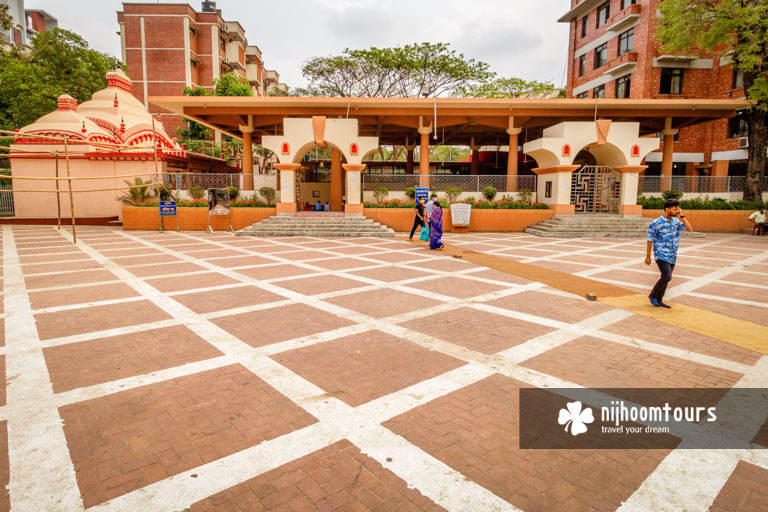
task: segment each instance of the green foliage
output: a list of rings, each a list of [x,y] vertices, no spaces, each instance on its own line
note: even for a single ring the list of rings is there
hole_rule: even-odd
[[[464,190],[460,187],[447,187],[445,190],[448,202],[451,203],[455,202]]]
[[[491,81],[480,83],[464,85],[457,88],[454,95],[461,97],[488,98],[534,98],[551,97],[555,91],[554,85],[549,82],[529,81],[519,78],[512,77],[508,78],[497,78]]]
[[[274,208],[276,204],[262,201],[255,198],[255,195],[254,198],[249,200],[236,200],[230,203],[230,207],[245,208]]]
[[[710,198],[706,196],[681,201],[681,207],[686,211],[695,210],[757,210],[760,206],[767,207],[768,203],[758,200],[748,200],[732,201],[722,198]],[[663,209],[665,199],[658,197],[645,197],[641,195],[637,200],[637,204],[642,205],[644,209],[650,209],[659,210]]]
[[[679,199],[683,196],[683,192],[679,190],[667,190],[662,193],[662,197],[665,199]]]
[[[530,189],[526,188],[520,188],[518,191],[519,196],[521,201],[529,205],[532,201],[532,192]]]
[[[176,131],[180,139],[190,139],[190,142],[195,141],[208,139],[211,135],[211,131],[209,129],[202,125],[193,121],[187,120],[187,128],[178,127]],[[194,88],[188,87],[184,87],[183,95],[187,96],[208,96],[211,94],[204,88],[199,86]],[[189,143],[187,149],[194,152],[199,152],[192,148]]]
[[[415,187],[407,187],[405,191],[406,196],[413,200],[414,198],[415,200]]]
[[[149,186],[151,180],[144,181],[140,178],[135,178],[133,183],[127,180],[123,182],[131,188],[124,192],[122,196],[118,198],[119,201],[133,205],[149,200],[152,194],[149,191]]]
[[[0,4],[0,28],[5,31],[11,30],[13,26],[13,19],[9,11],[9,4]]]
[[[374,192],[374,200],[376,203],[380,203],[384,201],[384,200],[388,195],[388,189],[384,187],[378,187]]]
[[[118,59],[91,49],[81,37],[70,31],[55,28],[34,35],[29,51],[16,47],[10,50],[0,49],[0,128],[10,130],[28,125],[44,115],[56,109],[56,98],[65,93],[82,102],[90,99],[93,93],[107,86],[105,73],[121,66]]]
[[[497,189],[491,186],[490,186],[483,188],[483,196],[487,198],[489,201],[493,200],[497,193]]]
[[[251,96],[254,94],[247,79],[234,72],[223,74],[220,78],[214,80],[214,96]]]
[[[238,187],[230,186],[229,186],[225,188],[227,188],[229,195],[229,197],[231,201],[237,199],[239,195],[239,191]]]
[[[271,187],[267,186],[260,188],[259,193],[266,203],[271,204],[275,204],[276,193],[275,189]]]
[[[493,77],[487,63],[465,58],[463,54],[450,49],[447,43],[417,43],[393,48],[370,48],[362,50],[345,49],[340,55],[325,57],[313,57],[304,63],[302,73],[309,83],[306,92],[310,95],[353,97],[420,97],[423,90],[427,90],[430,97],[453,91],[461,86],[488,80]]]
[[[481,201],[470,198],[457,202],[461,203],[466,203],[477,209],[546,209],[550,206],[540,203],[535,203],[529,204],[507,198],[494,201],[486,200]],[[394,199],[378,202],[364,202],[364,208],[414,208],[415,204],[413,200],[407,201]],[[437,200],[443,209],[447,209],[451,206],[446,199],[441,198]]]
[[[735,67],[743,72],[745,94],[753,103],[744,117],[748,125],[749,157],[744,194],[744,200],[755,200],[760,198],[760,183],[764,181],[766,162],[766,149],[768,145],[768,61],[768,2],[764,0],[715,0],[691,2],[687,0],[665,0],[657,5],[661,13],[656,38],[662,42],[662,52],[689,55],[698,53],[696,49],[717,50],[721,55],[729,51]]]
[[[204,189],[201,187],[196,185],[191,187],[190,188],[188,192],[193,199],[201,199],[204,197],[205,193]]]

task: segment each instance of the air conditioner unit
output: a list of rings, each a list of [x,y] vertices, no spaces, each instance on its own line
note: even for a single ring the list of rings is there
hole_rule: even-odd
[[[747,148],[749,147],[748,142],[748,138],[746,137],[740,137],[738,140],[738,148],[740,149]]]

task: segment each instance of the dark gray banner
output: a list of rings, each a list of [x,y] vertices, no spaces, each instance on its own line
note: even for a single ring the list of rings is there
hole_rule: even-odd
[[[524,449],[733,449],[764,448],[768,446],[768,389],[636,388],[603,388],[599,389],[579,388],[521,388],[519,392],[519,448]]]

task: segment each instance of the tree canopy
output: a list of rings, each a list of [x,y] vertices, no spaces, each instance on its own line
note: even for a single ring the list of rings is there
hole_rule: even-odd
[[[57,97],[65,93],[82,102],[90,99],[93,93],[107,86],[105,73],[121,66],[118,59],[89,48],[88,43],[75,33],[55,28],[33,36],[30,51],[24,51],[20,48],[0,49],[0,128],[7,129],[19,128],[33,122],[43,115],[55,110]]]
[[[744,200],[758,199],[760,195],[760,184],[764,181],[768,140],[768,65],[765,60],[768,55],[768,2],[764,0],[714,0],[691,2],[687,0],[665,0],[659,4],[661,14],[657,37],[661,41],[664,51],[691,53],[691,49],[716,50],[723,54],[729,53],[735,68],[743,72],[745,94],[754,104],[745,115],[749,128],[749,160],[747,174],[747,186],[744,193]]]
[[[497,78],[491,81],[477,84],[471,84],[458,87],[455,95],[463,97],[504,98],[536,98],[553,95],[558,93],[553,84],[549,82],[529,81],[523,79],[511,77],[513,78]]]
[[[220,78],[213,80],[214,90],[213,96],[252,96],[254,93],[247,79],[240,76],[234,72],[230,72],[223,75]]]

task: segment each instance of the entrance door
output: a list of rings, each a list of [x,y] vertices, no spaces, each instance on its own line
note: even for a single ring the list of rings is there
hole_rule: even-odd
[[[620,175],[609,167],[586,165],[572,173],[571,196],[571,202],[575,207],[575,213],[618,213],[620,200]]]

